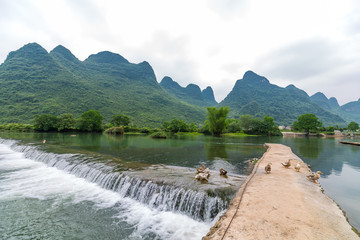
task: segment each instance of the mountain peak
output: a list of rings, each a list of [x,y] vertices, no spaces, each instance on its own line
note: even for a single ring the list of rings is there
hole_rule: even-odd
[[[293,93],[296,92],[297,94],[301,94],[302,96],[306,96],[307,98],[309,97],[307,93],[303,90],[296,87],[295,85],[291,84],[286,87],[284,88],[287,90]]]
[[[170,89],[168,88],[178,89],[182,89],[182,87],[170,77],[166,76],[161,80],[160,84],[163,88]]]
[[[204,100],[210,104],[212,106],[217,104],[217,103],[215,99],[213,90],[209,85],[207,88],[202,91],[202,93]]]
[[[244,77],[243,75],[243,80],[251,82],[262,83],[269,83],[269,80],[264,77],[257,74],[252,71],[248,70],[250,71],[245,72]]]
[[[50,55],[43,47],[36,43],[30,43],[25,45],[19,49],[15,51],[10,52],[2,65],[5,69],[10,70],[16,72],[24,78],[26,77],[34,79],[45,76],[52,75],[56,74],[60,69],[59,64]],[[31,76],[24,76],[29,72],[33,71],[34,67],[36,69],[36,73],[32,74]]]
[[[154,83],[158,84],[156,80],[155,72],[154,71],[152,67],[147,61],[140,62],[142,63],[137,64],[137,68],[138,66],[139,68],[140,77],[144,79],[145,78],[150,78],[152,83]],[[123,59],[128,63],[129,63],[124,57]],[[118,56],[122,57],[119,55],[118,55]]]
[[[318,92],[316,93],[310,97],[312,100],[321,101],[328,102],[329,99],[321,92]]]
[[[199,92],[200,91],[201,93],[201,90],[199,86],[195,84],[191,84],[193,83],[189,84],[186,86],[186,90],[187,89],[190,91],[194,91]]]
[[[21,50],[26,51],[24,50],[29,51],[43,51],[47,52],[41,45],[35,42],[31,43],[26,44],[18,50],[17,51]]]
[[[336,98],[335,97],[331,97],[330,99],[329,97],[329,104],[334,108],[338,108],[340,106]]]
[[[79,60],[72,54],[70,50],[61,45],[59,45],[53,49],[50,53],[50,55],[57,57],[63,58],[72,62],[78,62]]]
[[[340,117],[323,109],[310,100],[306,92],[291,85],[286,88],[283,88],[270,83],[266,78],[258,75],[253,72],[249,71],[245,73],[243,80],[238,80],[232,90],[218,106],[229,106],[231,110],[230,117],[237,117],[244,114],[251,114],[257,117],[262,117],[265,115],[272,116],[277,124],[290,125],[296,120],[299,115],[306,113],[313,113],[317,115],[321,121],[329,125],[344,124],[344,120]]]
[[[297,89],[295,85],[291,84],[286,87],[288,89]]]
[[[101,51],[103,52],[98,52],[100,53],[90,55],[85,61],[86,62],[104,63],[107,64],[115,64],[130,63],[125,58],[118,54],[107,51]]]
[[[42,61],[44,57],[46,58],[50,57],[48,55],[48,53],[42,46],[37,43],[30,43],[25,45],[19,49],[15,51],[10,52],[7,57],[6,61],[7,61],[14,58],[19,58],[32,59],[37,61],[41,60]]]

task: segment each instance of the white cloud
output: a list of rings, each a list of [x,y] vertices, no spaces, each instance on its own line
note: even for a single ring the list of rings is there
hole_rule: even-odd
[[[198,84],[202,89],[209,85],[213,87],[217,100],[222,100],[232,88],[236,80],[241,78],[245,71],[250,69],[266,77],[273,83],[282,86],[293,83],[310,94],[319,91],[337,97],[340,103],[359,99],[359,94],[354,91],[347,91],[340,86],[354,85],[351,89],[360,89],[358,80],[360,57],[358,44],[360,36],[358,25],[360,4],[355,0],[321,0],[317,1],[303,0],[290,1],[284,0],[267,1],[263,0],[199,0],[195,1],[185,0],[155,0],[151,1],[141,0],[76,0],[50,0],[1,0],[0,5],[0,36],[2,40],[0,51],[0,62],[4,61],[8,53],[19,48],[29,42],[37,42],[49,51],[60,43],[73,52],[82,61],[91,54],[106,50],[118,53],[132,62],[148,61],[152,65],[159,81],[167,74],[184,87],[190,83]],[[342,76],[351,76],[346,79]]]

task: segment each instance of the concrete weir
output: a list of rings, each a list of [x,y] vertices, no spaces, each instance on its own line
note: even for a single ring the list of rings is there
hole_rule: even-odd
[[[203,240],[238,239],[244,240],[251,239],[289,239],[293,240],[297,239],[301,240],[308,239],[322,239],[326,240],[345,239],[350,240],[359,238],[347,221],[342,211],[335,202],[323,193],[320,185],[307,179],[310,171],[306,164],[293,153],[289,147],[279,144],[265,144],[267,151],[256,165],[252,173],[239,190],[230,205],[228,210],[210,230]],[[266,165],[271,162],[272,164],[271,174],[267,174],[264,169]],[[290,168],[285,168],[281,163],[286,161],[292,158]],[[295,171],[294,166],[300,161],[301,167],[299,172]],[[313,169],[316,171],[322,169]]]

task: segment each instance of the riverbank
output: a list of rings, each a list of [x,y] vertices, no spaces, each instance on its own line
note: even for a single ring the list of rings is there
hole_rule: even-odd
[[[345,144],[355,145],[360,146],[360,142],[356,142],[346,141],[340,141],[340,143]]]
[[[333,239],[359,239],[346,219],[343,213],[334,201],[324,194],[320,185],[309,181],[306,177],[310,172],[309,168],[293,153],[289,147],[279,144],[266,144],[268,149],[254,169],[253,172],[234,198],[226,214],[212,227],[207,235],[203,238],[204,240],[217,239]],[[281,164],[289,159],[293,159],[292,166],[288,169],[284,168]],[[266,174],[264,168],[270,161],[272,164],[272,170],[270,174]],[[296,172],[293,167],[297,161],[301,161],[301,167],[300,172]]]

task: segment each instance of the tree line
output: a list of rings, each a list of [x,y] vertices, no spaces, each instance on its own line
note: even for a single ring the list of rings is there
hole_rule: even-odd
[[[224,133],[243,133],[253,135],[280,136],[281,133],[278,127],[274,122],[274,118],[267,115],[261,119],[248,115],[242,115],[237,118],[228,119],[229,107],[208,107],[206,121],[202,124],[197,125],[192,122],[189,124],[183,120],[177,119],[173,119],[170,121],[164,121],[159,129],[155,129],[130,127],[131,118],[123,114],[118,114],[114,115],[109,123],[103,125],[103,118],[99,111],[95,110],[90,110],[82,113],[80,117],[76,119],[71,113],[64,113],[58,116],[49,114],[37,115],[34,116],[33,124],[26,124],[12,123],[5,125],[0,125],[0,130],[23,131],[34,131],[46,132],[50,131],[67,132],[72,131],[95,132],[100,132],[104,130],[108,133],[116,134],[120,134],[131,131],[144,133],[159,132],[169,133],[190,132],[196,132],[215,136],[219,136]],[[293,123],[292,128],[295,131],[305,131],[306,133],[323,131],[332,132],[338,127],[323,127],[322,124],[314,114],[303,114]],[[347,127],[348,130],[355,131],[359,129],[359,125],[352,121]]]
[[[128,116],[121,114],[114,115],[111,120],[109,124],[103,126],[103,117],[98,110],[90,110],[81,114],[80,118],[76,119],[71,113],[64,113],[58,116],[50,114],[35,115],[34,117],[33,124],[28,124],[12,123],[0,126],[0,129],[8,130],[27,131],[31,131],[33,130],[41,132],[48,132],[52,131],[65,132],[73,131],[96,132],[100,132],[107,128],[121,126],[128,126],[130,122],[130,118]]]
[[[307,135],[309,135],[311,131],[312,132],[316,133],[320,131],[323,131],[329,133],[334,133],[335,128],[336,129],[343,130],[355,131],[359,130],[359,124],[353,121],[348,124],[347,127],[342,129],[337,126],[332,126],[324,127],[322,126],[322,122],[318,120],[318,118],[313,114],[304,114],[300,116],[299,116],[297,120],[293,122],[292,129],[295,131],[305,131]]]
[[[174,119],[169,122],[165,121],[162,126],[162,130],[168,132],[174,133],[181,132],[198,132],[206,134],[210,134],[215,136],[219,136],[224,133],[243,133],[257,135],[264,135],[277,136],[282,134],[279,129],[274,122],[273,118],[266,115],[261,119],[253,117],[250,115],[243,115],[238,118],[240,119],[228,119],[227,116],[229,112],[229,107],[222,107],[218,108],[214,107],[207,107],[207,116],[206,120],[203,125],[197,126],[193,123],[187,124],[184,120]]]

